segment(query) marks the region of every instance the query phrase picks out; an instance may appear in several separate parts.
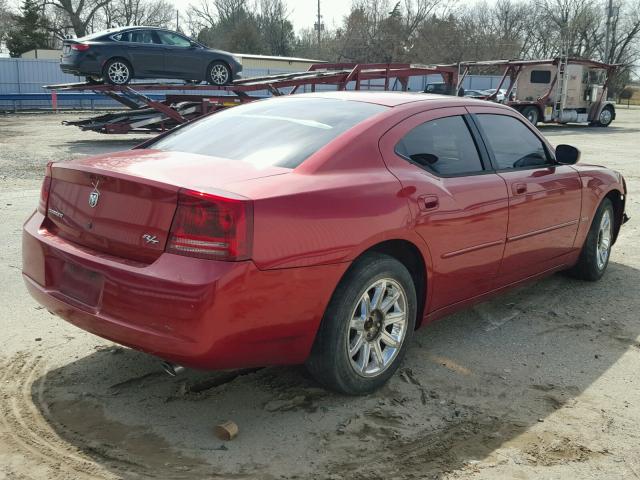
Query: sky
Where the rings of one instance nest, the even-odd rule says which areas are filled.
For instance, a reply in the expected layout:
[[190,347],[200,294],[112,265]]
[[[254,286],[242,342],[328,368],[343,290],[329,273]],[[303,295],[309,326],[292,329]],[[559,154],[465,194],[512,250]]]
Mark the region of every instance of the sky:
[[[316,20],[317,10],[317,0],[285,0],[290,13],[289,19],[293,22],[295,32],[305,28],[312,28]],[[351,5],[351,0],[320,0],[321,15],[327,28],[332,28],[340,24],[344,16],[349,13]],[[176,7],[182,11],[186,11],[191,3],[198,5],[199,0],[172,0]]]

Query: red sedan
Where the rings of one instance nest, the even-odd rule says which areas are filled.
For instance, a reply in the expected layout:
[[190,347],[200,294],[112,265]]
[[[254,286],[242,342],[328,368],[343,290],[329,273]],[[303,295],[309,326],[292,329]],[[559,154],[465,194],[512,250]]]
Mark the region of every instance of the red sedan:
[[322,384],[339,391],[357,395],[377,389],[393,374],[404,355],[415,328],[523,282],[564,269],[585,280],[598,280],[606,269],[611,248],[625,219],[625,181],[619,173],[596,165],[576,165],[580,152],[564,144],[554,149],[520,114],[505,106],[462,98],[400,93],[334,92],[283,97],[239,106],[183,126],[130,151],[48,165],[38,209],[25,223],[23,238],[23,275],[30,294],[50,311],[85,330],[183,366],[207,369],[223,369],[304,362]]

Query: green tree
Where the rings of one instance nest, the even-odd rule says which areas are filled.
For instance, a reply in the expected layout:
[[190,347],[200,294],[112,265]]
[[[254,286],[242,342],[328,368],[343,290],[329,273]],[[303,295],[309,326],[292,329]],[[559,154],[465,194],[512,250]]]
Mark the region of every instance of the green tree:
[[17,57],[30,50],[41,48],[46,48],[48,45],[48,35],[46,31],[46,20],[42,17],[40,5],[34,0],[24,0],[20,8],[20,12],[15,18],[14,25],[10,30],[7,36],[6,44],[12,57]]

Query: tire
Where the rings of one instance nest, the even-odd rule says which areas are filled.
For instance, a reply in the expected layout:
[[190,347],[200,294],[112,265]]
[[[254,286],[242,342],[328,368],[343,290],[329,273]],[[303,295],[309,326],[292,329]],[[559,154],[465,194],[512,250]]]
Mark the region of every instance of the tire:
[[212,85],[221,86],[229,84],[232,80],[232,73],[230,68],[225,62],[221,61],[214,61],[208,66],[206,74],[206,81]]
[[103,68],[103,78],[105,83],[116,85],[127,85],[133,77],[133,70],[130,64],[126,60],[119,58],[115,58],[108,61]]
[[599,127],[608,127],[613,120],[614,114],[614,110],[610,105],[606,105],[602,110],[598,118],[592,125]]
[[[307,368],[319,383],[332,390],[349,395],[363,395],[374,391],[384,385],[397,369],[405,354],[415,328],[417,307],[416,292],[412,277],[404,265],[390,256],[378,253],[368,253],[356,260],[337,287],[326,310],[310,356],[306,363]],[[382,305],[382,308],[369,308]],[[384,326],[386,321],[393,322]],[[367,311],[367,299],[370,306]],[[389,298],[397,296],[394,301]]]
[[594,217],[578,261],[576,265],[568,271],[573,277],[589,281],[597,281],[602,277],[607,267],[609,260],[614,232],[614,212],[612,202],[606,197],[599,206]]
[[532,125],[536,126],[539,120],[539,111],[537,107],[531,106],[527,106],[529,107],[525,107],[522,111],[522,114]]

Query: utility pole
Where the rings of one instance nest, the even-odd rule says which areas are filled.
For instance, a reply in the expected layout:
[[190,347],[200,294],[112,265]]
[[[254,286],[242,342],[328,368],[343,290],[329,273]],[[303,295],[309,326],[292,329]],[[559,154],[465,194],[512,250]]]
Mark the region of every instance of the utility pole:
[[613,12],[613,0],[608,0],[608,5],[606,14],[605,49],[604,55],[603,59],[605,63],[610,63],[610,40],[611,20]]
[[180,10],[176,9],[176,31],[180,32],[179,27],[179,11]]
[[321,32],[322,28],[321,17],[321,11],[320,0],[318,0],[317,3],[317,22],[315,26],[317,31],[317,38],[318,46],[320,46],[321,40]]

